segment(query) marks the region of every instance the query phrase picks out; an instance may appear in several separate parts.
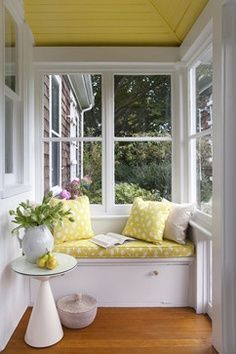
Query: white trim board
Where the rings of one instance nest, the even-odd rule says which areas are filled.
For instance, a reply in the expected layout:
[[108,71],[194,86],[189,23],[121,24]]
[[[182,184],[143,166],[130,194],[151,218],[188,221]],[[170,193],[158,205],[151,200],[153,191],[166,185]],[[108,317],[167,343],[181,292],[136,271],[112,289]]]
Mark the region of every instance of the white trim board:
[[38,64],[55,62],[63,64],[64,63],[88,63],[109,64],[111,63],[120,65],[122,63],[139,63],[143,64],[148,63],[175,63],[179,61],[179,47],[34,47],[34,57],[33,61]]

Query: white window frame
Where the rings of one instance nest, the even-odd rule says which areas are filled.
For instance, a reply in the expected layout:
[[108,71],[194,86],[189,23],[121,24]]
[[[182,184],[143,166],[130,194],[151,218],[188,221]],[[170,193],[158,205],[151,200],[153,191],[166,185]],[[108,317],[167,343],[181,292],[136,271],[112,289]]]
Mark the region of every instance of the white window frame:
[[[56,192],[59,188],[60,190],[62,176],[61,169],[62,169],[61,154],[61,141],[59,141],[59,185],[52,185],[52,141],[53,143],[52,135],[54,135],[58,138],[60,139],[61,137],[61,119],[62,109],[61,104],[62,90],[62,86],[61,77],[58,75],[53,74],[49,76],[49,108],[50,106],[49,115],[49,134],[50,140],[49,144],[50,144],[49,165],[49,187],[52,192]],[[58,121],[59,128],[59,132],[54,131],[52,128],[52,77],[54,77],[57,81],[59,85],[59,96],[58,100],[59,114],[59,123]]]
[[[197,170],[196,147],[198,139],[210,136],[213,140],[213,127],[211,127],[202,131],[196,132],[196,95],[195,84],[196,86],[195,77],[195,71],[197,67],[201,62],[202,56],[212,50],[212,43],[205,48],[205,49],[200,52],[193,62],[189,65],[187,69],[188,73],[188,81],[189,103],[189,111],[190,123],[188,129],[188,135],[189,167],[189,201],[193,203],[197,204]],[[197,208],[196,217],[201,224],[209,229],[211,225],[212,216],[203,212],[203,211]]]
[[[197,163],[196,146],[199,138],[210,136],[213,142],[213,127],[202,131],[196,132],[196,89],[195,72],[196,68],[201,62],[201,58],[207,53],[212,50],[212,44],[211,42],[200,51],[193,61],[188,65],[187,70],[189,99],[188,114],[190,118],[190,123],[188,126],[188,149],[189,155],[188,164],[189,168],[188,173],[189,197],[189,201],[197,204]],[[212,229],[212,215],[204,213],[204,212],[198,208],[194,215],[194,221],[197,224],[190,224],[194,227],[196,225],[200,225],[200,229],[203,230],[202,249],[202,254],[198,255],[204,260],[203,269],[203,280],[204,301],[206,305],[205,310],[212,319],[213,308],[212,310]]]
[[[77,73],[86,73],[102,75],[102,133],[101,137],[91,137],[63,138],[52,138],[52,141],[69,141],[73,140],[85,142],[102,142],[102,193],[103,205],[99,205],[91,204],[91,210],[92,216],[109,215],[126,215],[130,212],[131,205],[113,205],[110,192],[114,177],[111,172],[111,166],[114,160],[114,153],[111,147],[111,137],[109,137],[110,125],[114,123],[109,118],[105,127],[105,118],[113,116],[113,104],[112,100],[113,94],[113,75],[131,74],[136,75],[171,75],[171,88],[172,86],[171,99],[172,135],[172,200],[178,202],[182,202],[181,191],[183,174],[183,169],[179,167],[179,154],[183,154],[181,142],[183,125],[183,117],[179,111],[179,101],[178,103],[179,91],[173,96],[173,89],[179,85],[179,67],[171,63],[151,63],[148,65],[140,63],[124,63],[118,64],[96,63],[92,64],[79,63],[72,65],[69,63],[62,63],[48,62],[36,64],[34,69],[35,79],[35,112],[36,122],[35,127],[36,137],[36,141],[42,142],[38,146],[36,153],[36,159],[40,160],[42,164],[36,164],[36,175],[35,184],[40,187],[36,189],[36,198],[40,201],[44,192],[43,182],[44,184],[43,163],[43,142],[48,141],[43,135],[43,113],[42,109],[43,95],[43,85],[44,75],[50,75],[54,74],[63,75]],[[110,161],[110,165],[107,169],[104,162]],[[106,103],[103,98],[107,95]],[[176,171],[173,170],[177,167]]]
[[[110,133],[106,133],[106,144],[107,148],[106,161],[110,161],[109,168],[106,169],[106,174],[110,192],[106,194],[107,213],[116,214],[129,214],[132,204],[122,204],[124,205],[115,204],[115,142],[146,142],[150,141],[155,142],[163,142],[168,141],[172,143],[173,140],[172,137],[150,137],[146,136],[136,137],[115,137],[115,132],[114,125],[115,121],[114,108],[115,99],[114,94],[114,77],[117,75],[127,75],[125,76],[134,75],[140,76],[149,75],[170,75],[171,91],[171,98],[170,96],[171,104],[171,123],[172,121],[172,77],[171,73],[160,73],[138,72],[134,73],[126,72],[112,72],[107,79],[107,92],[109,92],[109,96],[108,100],[109,104],[107,117],[111,116],[113,119],[108,120],[106,123],[106,128]],[[173,126],[172,128],[172,136],[173,134]],[[173,153],[173,147],[172,150]]]
[[[29,68],[30,60],[23,51],[23,48],[30,50],[31,40],[28,40],[29,37],[25,37],[26,33],[24,30],[24,22],[22,17],[15,7],[13,1],[6,1],[0,3],[0,10],[1,32],[0,39],[0,62],[5,63],[5,9],[9,12],[15,22],[16,28],[16,66],[15,70],[17,78],[16,83],[16,92],[14,91],[5,84],[5,71],[4,67],[0,74],[1,107],[0,124],[1,135],[0,164],[0,198],[7,198],[29,191],[31,188],[29,184],[30,172],[26,162],[29,156],[27,152],[28,140],[25,134],[27,134],[28,128],[25,124],[28,119],[29,108],[25,106],[29,101],[28,88],[29,84],[27,81],[30,75],[27,71]],[[5,97],[7,97],[13,104],[13,153],[13,173],[5,173]]]
[[[20,108],[21,96],[21,92],[19,71],[19,64],[20,66],[19,57],[19,44],[20,36],[19,31],[19,26],[16,20],[10,10],[6,5],[4,11],[4,25],[5,23],[5,14],[7,10],[10,15],[15,23],[16,34],[15,53],[16,65],[15,70],[16,86],[14,91],[7,85],[5,83],[5,99],[7,99],[11,102],[12,106],[12,146],[12,166],[13,170],[10,174],[6,172],[6,166],[4,169],[4,185],[6,189],[8,189],[15,185],[20,184],[21,180],[21,170],[19,167],[19,160],[22,155],[22,152],[19,144],[19,140],[23,137],[22,136],[20,128],[22,119]],[[4,103],[4,109],[5,113],[4,116],[6,121],[6,108]],[[6,75],[6,64],[4,59],[5,66],[4,71],[4,75]],[[4,150],[4,157],[6,157],[6,147]],[[5,30],[4,35],[5,37]],[[6,140],[6,133],[5,138]]]
[[[38,126],[36,126],[38,134],[38,141],[42,142],[39,150],[40,154],[38,156],[42,161],[43,148],[42,144],[46,141],[63,141],[68,142],[73,141],[82,142],[101,142],[102,146],[102,205],[91,205],[92,215],[127,215],[131,209],[131,205],[116,205],[113,201],[115,202],[113,184],[114,186],[114,151],[113,147],[114,141],[123,140],[123,138],[114,138],[114,109],[113,94],[114,96],[113,85],[114,75],[170,75],[171,81],[171,116],[173,120],[173,113],[176,105],[176,99],[173,99],[173,81],[175,81],[177,76],[173,75],[176,71],[176,67],[168,65],[165,69],[161,66],[153,65],[153,67],[143,68],[141,64],[137,68],[127,65],[126,70],[108,67],[102,70],[100,69],[87,68],[83,65],[79,65],[75,68],[71,69],[69,64],[67,69],[54,66],[46,69],[45,66],[39,68],[36,77],[36,85],[39,89],[36,93],[36,97],[38,97],[38,101],[36,101]],[[41,105],[43,92],[42,88],[44,75],[63,75],[73,73],[86,73],[102,75],[102,133],[101,137],[84,137],[70,138],[66,137],[54,138],[45,138],[43,135],[43,114]],[[179,146],[179,132],[173,128],[173,121],[172,122],[172,138],[166,137],[150,137],[124,138],[133,141],[172,141],[172,199],[176,201],[179,190],[177,192],[178,183],[176,183],[176,178],[180,183],[180,178],[173,174],[173,168],[176,164],[175,159],[177,159]],[[40,186],[37,195],[38,199],[41,199],[43,194],[43,162],[41,172],[36,176],[36,184]],[[81,113],[81,119],[83,119],[83,110]],[[106,117],[113,117],[113,119],[106,119]],[[107,133],[112,131],[112,134]]]

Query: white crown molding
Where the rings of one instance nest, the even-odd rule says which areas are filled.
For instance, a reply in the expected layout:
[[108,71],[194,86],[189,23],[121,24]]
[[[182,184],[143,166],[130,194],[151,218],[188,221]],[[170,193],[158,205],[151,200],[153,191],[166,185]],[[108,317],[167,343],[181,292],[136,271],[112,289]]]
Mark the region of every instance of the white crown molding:
[[119,63],[119,64],[126,63],[150,63],[154,64],[158,63],[165,64],[174,63],[179,61],[179,47],[35,47],[34,52],[34,63],[40,64],[41,63],[50,63],[54,62],[59,63],[98,63]]

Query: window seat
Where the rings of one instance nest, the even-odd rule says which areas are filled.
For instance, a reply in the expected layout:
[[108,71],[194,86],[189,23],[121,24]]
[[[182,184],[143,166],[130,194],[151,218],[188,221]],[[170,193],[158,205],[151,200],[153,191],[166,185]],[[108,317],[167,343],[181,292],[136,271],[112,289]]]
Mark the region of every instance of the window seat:
[[[202,299],[203,290],[202,285],[203,280],[201,251],[202,245],[198,238],[191,237],[191,226],[190,229],[190,238],[193,242],[189,240],[183,245],[166,240],[160,244],[154,244],[142,241],[133,241],[108,249],[104,249],[94,244],[90,240],[68,241],[54,246],[54,252],[62,252],[75,256],[78,260],[77,268],[62,277],[55,277],[50,281],[55,298],[74,293],[89,293],[97,299],[99,306],[118,307],[152,307],[159,306],[164,307],[169,306],[174,307],[187,306],[194,307],[198,313],[204,313],[205,309]],[[92,218],[92,226],[95,234],[112,232],[121,234],[127,221],[128,216],[98,216]],[[37,289],[37,280],[31,280],[31,303],[34,303],[35,296]]]
[[178,243],[166,240],[159,244],[154,244],[147,242],[137,240],[137,241],[128,242],[122,245],[117,246],[106,249],[99,246],[93,243],[89,240],[79,240],[75,241],[67,241],[60,244],[56,244],[54,247],[54,252],[60,252],[68,254],[73,256],[77,258],[168,258],[189,257],[194,256],[194,245],[192,241],[188,240],[185,245],[178,244]]

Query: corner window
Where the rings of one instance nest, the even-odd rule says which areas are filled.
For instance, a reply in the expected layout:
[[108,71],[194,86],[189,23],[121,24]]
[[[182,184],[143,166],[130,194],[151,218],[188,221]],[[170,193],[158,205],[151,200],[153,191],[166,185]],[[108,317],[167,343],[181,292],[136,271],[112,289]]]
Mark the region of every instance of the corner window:
[[212,160],[213,156],[212,127],[213,122],[212,117],[212,69],[212,51],[210,50],[204,53],[190,70],[191,100],[191,130],[190,134],[191,156],[191,175],[192,199],[197,202],[198,208],[203,212],[207,214],[212,214]]

